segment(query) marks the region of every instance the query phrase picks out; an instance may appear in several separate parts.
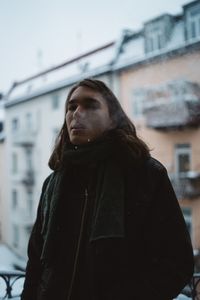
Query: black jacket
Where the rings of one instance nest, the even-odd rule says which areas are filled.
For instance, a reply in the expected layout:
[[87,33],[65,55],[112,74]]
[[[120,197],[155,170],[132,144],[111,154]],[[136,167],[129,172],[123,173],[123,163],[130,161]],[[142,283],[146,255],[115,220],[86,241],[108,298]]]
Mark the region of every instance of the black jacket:
[[[66,290],[70,289],[71,280],[68,276],[68,265],[65,264],[68,248],[64,246],[67,242],[64,232],[58,228],[58,248],[62,249],[56,257],[53,263],[41,261],[41,254],[44,238],[41,234],[41,229],[43,221],[43,197],[48,183],[53,174],[45,180],[38,209],[37,218],[33,228],[29,243],[28,252],[29,259],[27,266],[25,282],[21,300],[81,300],[85,299],[90,300],[169,300],[177,296],[190,279],[193,273],[193,253],[189,235],[177,200],[166,171],[162,164],[150,157],[141,168],[137,169],[131,166],[126,171],[125,224],[125,237],[100,239],[89,243],[86,238],[82,246],[82,252],[79,259],[80,263],[74,277],[71,298],[66,297]],[[70,277],[74,275],[70,273]]]

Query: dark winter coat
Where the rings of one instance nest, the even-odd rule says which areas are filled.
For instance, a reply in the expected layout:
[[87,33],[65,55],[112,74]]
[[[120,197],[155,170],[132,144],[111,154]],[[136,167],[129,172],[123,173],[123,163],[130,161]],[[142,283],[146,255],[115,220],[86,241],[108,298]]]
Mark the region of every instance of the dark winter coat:
[[[66,257],[71,255],[67,246],[66,234],[61,225],[57,229],[57,245],[58,251],[53,262],[41,260],[41,253],[45,237],[41,234],[43,221],[43,208],[44,195],[49,181],[53,174],[48,177],[44,183],[38,210],[37,218],[30,238],[28,252],[29,257],[24,288],[22,295],[22,300],[106,300],[169,300],[175,297],[188,282],[193,273],[193,258],[191,242],[182,214],[165,168],[153,158],[149,158],[140,169],[131,166],[126,170],[125,217],[125,238],[112,238],[98,239],[90,243],[86,238],[81,242],[83,251],[79,254],[77,266],[75,273],[71,272],[74,266],[74,261],[67,262]],[[70,289],[71,280],[74,275],[71,298],[66,297],[66,290]],[[77,246],[76,230],[70,234],[74,236],[75,250]],[[71,212],[71,221],[75,220],[72,212],[76,212],[77,202]],[[90,225],[91,205],[88,212],[88,223]],[[93,187],[89,196],[89,202],[93,198],[92,194],[95,188]],[[77,224],[78,231],[81,225]]]

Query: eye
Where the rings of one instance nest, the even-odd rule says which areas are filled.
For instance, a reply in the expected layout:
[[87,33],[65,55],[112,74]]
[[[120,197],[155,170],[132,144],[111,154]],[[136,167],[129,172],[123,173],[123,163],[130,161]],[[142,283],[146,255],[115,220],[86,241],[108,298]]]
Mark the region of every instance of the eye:
[[75,104],[69,104],[68,107],[68,111],[75,111],[77,107],[77,105]]
[[88,109],[94,110],[99,108],[99,104],[95,102],[92,102],[85,104],[85,108]]

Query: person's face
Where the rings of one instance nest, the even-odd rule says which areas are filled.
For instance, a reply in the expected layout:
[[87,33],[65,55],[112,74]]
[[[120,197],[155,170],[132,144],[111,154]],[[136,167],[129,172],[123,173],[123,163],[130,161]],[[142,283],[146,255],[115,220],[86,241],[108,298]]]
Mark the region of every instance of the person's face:
[[72,94],[68,102],[67,106],[66,119],[66,123],[70,141],[73,144],[77,145],[84,144],[88,142],[92,141],[99,137],[107,130],[111,129],[112,123],[110,118],[107,104],[102,95],[98,92],[94,90],[87,87],[78,87]]

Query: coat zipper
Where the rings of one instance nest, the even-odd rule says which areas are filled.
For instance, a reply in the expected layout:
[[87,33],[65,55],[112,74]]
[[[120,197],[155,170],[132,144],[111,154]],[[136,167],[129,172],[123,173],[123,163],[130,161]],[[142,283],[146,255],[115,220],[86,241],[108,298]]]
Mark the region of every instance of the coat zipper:
[[67,300],[70,300],[71,298],[73,285],[74,283],[76,273],[78,260],[80,249],[81,242],[83,231],[84,224],[86,212],[88,200],[88,192],[86,188],[85,191],[85,200],[83,210],[81,221],[81,223],[79,235],[77,246],[75,257],[71,281],[68,295]]

